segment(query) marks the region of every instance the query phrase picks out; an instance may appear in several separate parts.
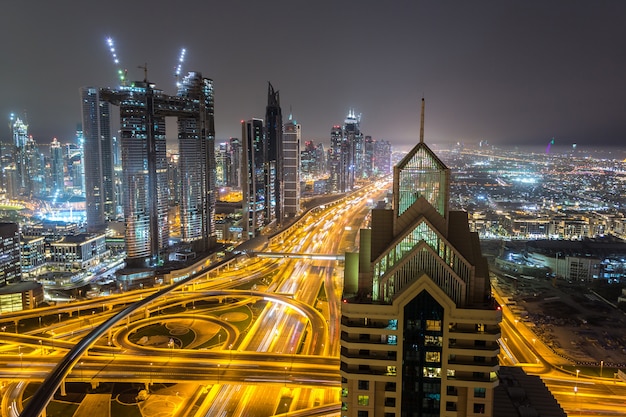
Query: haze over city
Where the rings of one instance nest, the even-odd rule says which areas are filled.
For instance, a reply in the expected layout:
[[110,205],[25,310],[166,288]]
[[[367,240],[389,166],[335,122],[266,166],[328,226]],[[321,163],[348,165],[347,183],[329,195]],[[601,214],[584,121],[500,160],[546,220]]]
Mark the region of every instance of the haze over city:
[[[73,139],[80,116],[78,88],[85,85],[116,86],[116,67],[104,40],[113,37],[120,62],[131,81],[143,79],[142,65],[147,64],[149,80],[168,93],[175,93],[174,73],[181,47],[187,50],[183,71],[200,71],[215,82],[216,139],[240,136],[240,120],[263,115],[267,80],[280,90],[284,112],[291,110],[302,127],[304,140],[328,141],[331,126],[341,123],[350,109],[362,115],[362,130],[373,137],[390,141],[397,148],[413,146],[419,126],[419,99],[427,96],[427,137],[430,143],[476,142],[483,140],[503,146],[546,145],[554,136],[557,145],[606,146],[622,144],[625,135],[626,59],[626,3],[615,1],[488,2],[364,1],[319,2],[267,1],[207,2],[189,1],[179,5],[164,1],[138,2],[111,1],[104,3],[75,1],[39,2],[27,1],[4,3],[0,24],[3,64],[0,69],[0,113],[8,123],[10,113],[26,114],[30,132],[39,143],[49,143],[54,136],[65,142]],[[0,139],[9,142],[9,132],[6,128]]]

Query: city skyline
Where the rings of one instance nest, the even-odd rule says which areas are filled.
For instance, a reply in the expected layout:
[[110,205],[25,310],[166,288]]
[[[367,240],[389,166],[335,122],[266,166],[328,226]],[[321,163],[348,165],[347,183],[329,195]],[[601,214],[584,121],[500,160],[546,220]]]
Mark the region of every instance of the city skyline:
[[[375,1],[303,4],[275,1],[268,3],[242,2],[214,5],[198,3],[191,8],[175,8],[164,2],[92,4],[87,11],[78,1],[63,1],[50,8],[25,2],[5,4],[1,23],[6,61],[0,71],[0,112],[8,123],[10,112],[26,117],[30,132],[38,143],[50,143],[55,136],[62,142],[73,140],[76,124],[80,122],[79,88],[88,85],[117,86],[116,67],[105,42],[109,35],[115,40],[118,57],[130,80],[143,80],[142,66],[148,65],[148,79],[169,94],[175,93],[175,72],[181,47],[188,51],[181,72],[201,71],[215,81],[216,140],[239,135],[240,121],[262,116],[268,80],[281,92],[283,111],[291,109],[302,129],[302,139],[329,142],[331,127],[340,123],[351,108],[362,115],[362,131],[371,137],[390,141],[395,148],[411,147],[418,125],[419,97],[429,97],[429,143],[477,142],[483,140],[502,146],[546,145],[553,136],[557,145],[601,146],[620,145],[626,130],[623,122],[626,58],[623,53],[626,31],[622,24],[626,4],[615,2],[531,2],[504,5],[492,2],[444,5],[421,2],[396,2],[392,8]],[[263,45],[270,41],[277,46],[276,59],[269,59]],[[10,136],[7,128],[0,136],[6,142]]]

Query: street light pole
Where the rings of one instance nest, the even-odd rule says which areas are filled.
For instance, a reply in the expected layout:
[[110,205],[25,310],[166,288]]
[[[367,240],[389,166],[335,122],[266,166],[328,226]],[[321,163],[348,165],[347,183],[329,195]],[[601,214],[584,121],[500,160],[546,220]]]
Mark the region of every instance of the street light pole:
[[576,381],[574,389],[575,394],[577,393],[578,389],[578,382],[580,370],[578,369],[576,369]]
[[603,373],[603,366],[604,362],[605,361],[601,360],[600,365],[600,377],[604,376],[602,375]]

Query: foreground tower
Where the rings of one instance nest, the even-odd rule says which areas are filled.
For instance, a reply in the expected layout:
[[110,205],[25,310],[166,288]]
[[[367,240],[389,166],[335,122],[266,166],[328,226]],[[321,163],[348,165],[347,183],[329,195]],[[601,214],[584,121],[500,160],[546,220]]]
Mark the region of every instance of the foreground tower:
[[373,209],[371,229],[360,231],[360,253],[347,253],[341,324],[341,367],[343,399],[343,416],[492,416],[493,390],[497,386],[499,324],[502,314],[490,297],[488,266],[481,253],[478,235],[469,231],[466,213],[448,210],[450,171],[423,141],[424,105],[422,100],[422,118],[419,142],[394,169],[393,204],[392,209]]

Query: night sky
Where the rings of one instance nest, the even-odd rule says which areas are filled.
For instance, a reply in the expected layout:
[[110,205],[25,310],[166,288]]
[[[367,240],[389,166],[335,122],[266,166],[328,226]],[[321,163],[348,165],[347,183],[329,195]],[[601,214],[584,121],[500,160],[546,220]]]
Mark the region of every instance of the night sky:
[[546,145],[553,136],[560,145],[575,143],[579,146],[624,145],[626,137],[626,0],[479,1],[345,0],[152,1],[18,0],[2,2],[0,17],[0,115],[6,122],[0,132],[0,140],[9,141],[9,113],[27,114],[29,130],[38,142],[49,143],[54,136],[63,142],[72,141],[80,115],[79,86],[117,86],[116,67],[104,39],[113,37],[118,55],[131,80],[143,80],[143,70],[137,67],[147,62],[149,80],[168,93],[175,94],[175,69],[181,47],[188,49],[182,72],[196,70],[215,81],[216,138],[240,137],[240,119],[264,117],[268,80],[279,90],[284,118],[291,108],[295,119],[302,125],[303,139],[328,142],[332,125],[341,124],[350,109],[362,114],[361,127],[364,134],[389,141],[397,148],[412,145],[418,141],[420,100],[426,98],[426,142],[436,144],[486,141],[503,146]]

